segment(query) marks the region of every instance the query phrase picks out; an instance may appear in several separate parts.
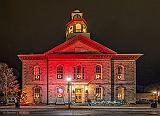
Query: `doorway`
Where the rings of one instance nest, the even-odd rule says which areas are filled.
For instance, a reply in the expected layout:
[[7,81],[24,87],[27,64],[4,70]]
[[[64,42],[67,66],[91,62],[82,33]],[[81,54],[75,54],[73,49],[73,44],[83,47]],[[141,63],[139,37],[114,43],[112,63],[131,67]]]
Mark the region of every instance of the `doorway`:
[[76,88],[75,91],[75,102],[78,103],[82,103],[82,89],[80,88]]

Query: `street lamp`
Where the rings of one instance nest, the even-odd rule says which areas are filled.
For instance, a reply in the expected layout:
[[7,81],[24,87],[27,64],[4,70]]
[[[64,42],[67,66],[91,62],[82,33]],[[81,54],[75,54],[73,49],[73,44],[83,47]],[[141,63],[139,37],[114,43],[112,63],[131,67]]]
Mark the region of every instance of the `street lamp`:
[[158,92],[157,91],[153,91],[154,99],[156,102],[157,100]]
[[71,77],[67,77],[68,87],[68,107],[70,110],[70,86],[71,82],[70,84],[71,80]]

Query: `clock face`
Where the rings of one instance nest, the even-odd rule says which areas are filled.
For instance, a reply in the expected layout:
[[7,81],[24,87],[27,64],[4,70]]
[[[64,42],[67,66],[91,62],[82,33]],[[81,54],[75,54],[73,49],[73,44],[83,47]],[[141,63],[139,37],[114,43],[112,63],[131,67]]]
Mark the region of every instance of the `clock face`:
[[78,14],[76,14],[72,17],[75,19],[76,18],[80,18],[82,17]]

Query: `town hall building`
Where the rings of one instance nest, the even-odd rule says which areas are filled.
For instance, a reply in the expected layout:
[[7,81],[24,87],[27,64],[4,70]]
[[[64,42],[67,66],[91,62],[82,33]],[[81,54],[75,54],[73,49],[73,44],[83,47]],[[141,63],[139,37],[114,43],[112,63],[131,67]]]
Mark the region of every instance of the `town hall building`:
[[83,17],[83,13],[78,10],[76,10],[71,13],[71,19],[66,25],[66,41],[59,45],[44,53],[40,54],[25,54],[17,55],[22,62],[22,83],[21,104],[64,104],[69,102],[77,104],[80,103],[85,103],[89,98],[92,102],[109,101],[124,101],[130,103],[135,103],[136,99],[136,60],[143,54],[120,54],[96,42],[90,37],[90,33],[88,31],[88,27],[87,23]]

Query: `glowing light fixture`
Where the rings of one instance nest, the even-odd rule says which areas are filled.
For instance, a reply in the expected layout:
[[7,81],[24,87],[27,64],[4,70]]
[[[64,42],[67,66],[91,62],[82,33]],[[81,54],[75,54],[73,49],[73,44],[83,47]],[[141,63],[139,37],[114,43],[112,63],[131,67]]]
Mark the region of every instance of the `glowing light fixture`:
[[71,77],[67,77],[67,82],[70,82],[71,81]]
[[153,94],[157,94],[157,91],[153,91]]
[[63,89],[61,88],[59,88],[58,91],[59,93],[63,93]]

